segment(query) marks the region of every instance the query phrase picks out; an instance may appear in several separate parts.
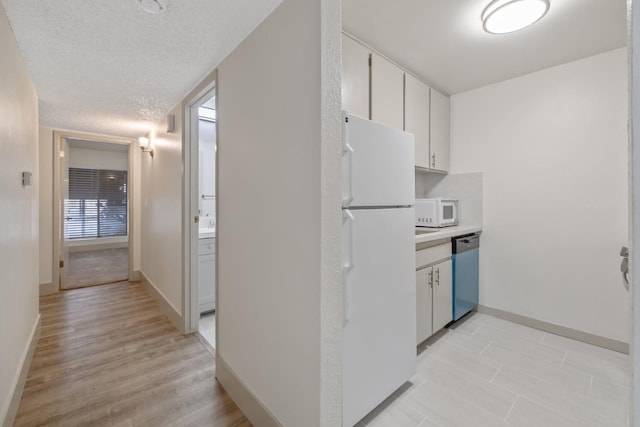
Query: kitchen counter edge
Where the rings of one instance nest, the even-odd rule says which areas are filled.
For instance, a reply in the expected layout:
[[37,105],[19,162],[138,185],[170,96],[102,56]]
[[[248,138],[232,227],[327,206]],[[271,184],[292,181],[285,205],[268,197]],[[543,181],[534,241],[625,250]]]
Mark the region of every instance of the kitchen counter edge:
[[443,228],[435,232],[418,235],[415,236],[415,244],[429,242],[437,240],[449,238],[453,237],[482,231],[482,226],[478,225],[459,225],[455,226]]

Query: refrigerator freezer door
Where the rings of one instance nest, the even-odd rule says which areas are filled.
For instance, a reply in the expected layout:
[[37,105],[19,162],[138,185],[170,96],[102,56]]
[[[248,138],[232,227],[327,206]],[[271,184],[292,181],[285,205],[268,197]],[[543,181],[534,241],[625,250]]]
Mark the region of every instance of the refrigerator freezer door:
[[345,114],[343,118],[342,192],[343,207],[411,206],[415,203],[414,135],[355,116]]
[[343,326],[343,427],[352,426],[401,386],[416,372],[416,333],[414,208],[346,210],[343,219],[343,263],[346,269],[343,275],[345,320]]

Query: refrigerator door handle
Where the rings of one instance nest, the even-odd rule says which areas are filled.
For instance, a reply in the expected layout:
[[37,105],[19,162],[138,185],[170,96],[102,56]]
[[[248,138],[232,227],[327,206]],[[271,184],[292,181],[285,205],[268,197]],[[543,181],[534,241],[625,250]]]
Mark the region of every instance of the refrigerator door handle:
[[344,322],[348,322],[351,317],[351,286],[349,280],[349,273],[354,269],[353,258],[353,223],[355,220],[353,215],[349,209],[343,209],[343,217],[346,222],[349,222],[348,245],[348,252],[346,258],[347,261],[343,264],[342,271],[343,295],[343,308]]
[[343,284],[343,309],[344,323],[349,322],[351,318],[351,287],[348,276],[353,268],[353,265],[348,264],[343,266],[342,278]]
[[353,199],[352,182],[353,184],[353,167],[352,163],[354,150],[349,142],[348,121],[349,120],[345,119],[343,131],[343,145],[342,156],[348,156],[348,162],[346,166],[347,168],[346,174],[348,181],[347,185],[348,195],[343,199],[342,203],[343,207],[349,207]]

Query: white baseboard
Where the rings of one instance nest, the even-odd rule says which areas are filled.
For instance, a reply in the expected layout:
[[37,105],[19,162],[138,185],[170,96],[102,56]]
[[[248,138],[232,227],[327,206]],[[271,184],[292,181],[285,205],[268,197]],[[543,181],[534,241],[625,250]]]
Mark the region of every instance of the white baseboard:
[[148,292],[153,296],[157,303],[160,310],[172,323],[176,327],[180,333],[184,334],[184,323],[181,315],[162,293],[146,276],[143,272],[140,272],[141,280]]
[[136,282],[141,281],[143,280],[143,276],[141,272],[138,270],[133,270],[129,278],[129,281],[132,282]]
[[216,377],[227,393],[253,425],[257,426],[272,427],[282,427],[283,423],[278,420],[247,387],[226,363],[222,358],[219,353],[216,353]]
[[509,321],[544,331],[550,333],[604,348],[629,355],[629,344],[625,342],[612,339],[593,334],[570,328],[509,312],[485,306],[478,305],[478,312],[487,314]]
[[40,336],[41,318],[39,313],[33,327],[30,339],[24,351],[19,368],[17,372],[11,388],[11,397],[4,409],[0,419],[0,425],[3,427],[9,427],[13,426],[20,403],[26,380],[31,365],[32,359]]
[[52,283],[53,282],[49,282],[47,283],[40,283],[39,286],[39,295],[42,296],[54,294],[58,292],[59,291],[58,286]]

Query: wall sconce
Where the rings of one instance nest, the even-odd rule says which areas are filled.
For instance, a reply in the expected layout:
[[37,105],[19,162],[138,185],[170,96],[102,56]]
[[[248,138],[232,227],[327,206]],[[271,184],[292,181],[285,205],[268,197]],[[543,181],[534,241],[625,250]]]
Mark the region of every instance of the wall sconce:
[[152,147],[151,146],[151,142],[149,137],[139,137],[138,139],[139,145],[142,151],[142,152],[149,153],[152,158],[154,155],[154,151]]

